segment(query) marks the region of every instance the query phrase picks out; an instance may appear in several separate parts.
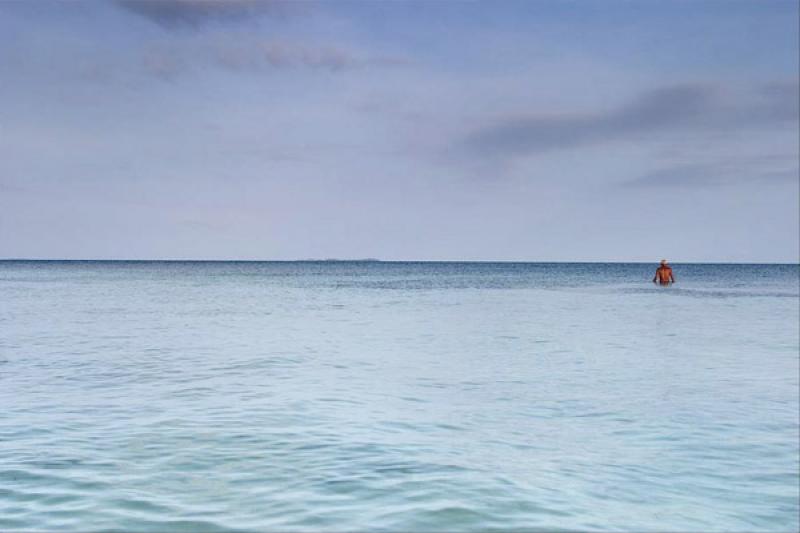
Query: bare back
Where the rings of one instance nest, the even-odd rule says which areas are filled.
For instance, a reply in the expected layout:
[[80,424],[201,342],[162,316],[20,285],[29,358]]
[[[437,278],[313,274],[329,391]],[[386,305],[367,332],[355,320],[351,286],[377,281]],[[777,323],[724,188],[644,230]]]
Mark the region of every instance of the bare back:
[[657,281],[659,284],[666,285],[674,282],[674,278],[671,267],[667,266],[660,266],[656,271],[656,273],[654,281]]

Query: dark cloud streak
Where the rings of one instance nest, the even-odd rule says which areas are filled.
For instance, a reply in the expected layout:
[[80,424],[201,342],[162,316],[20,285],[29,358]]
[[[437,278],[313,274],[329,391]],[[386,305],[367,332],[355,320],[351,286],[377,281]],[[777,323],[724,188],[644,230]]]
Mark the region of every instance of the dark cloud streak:
[[313,46],[289,42],[270,41],[255,43],[249,46],[232,46],[218,47],[215,51],[214,60],[219,66],[236,71],[256,70],[264,67],[281,68],[304,67],[315,69],[326,69],[334,71],[356,66],[362,62],[352,52],[337,46]]
[[247,39],[238,41],[220,42],[208,42],[193,46],[176,46],[170,43],[151,48],[143,55],[141,65],[145,73],[162,80],[170,81],[187,72],[207,68],[220,69],[235,73],[256,73],[271,70],[300,70],[338,72],[368,67],[391,68],[407,65],[401,58],[366,55],[336,44],[320,44],[274,39],[266,41]]
[[302,12],[309,6],[309,2],[281,0],[117,0],[117,4],[129,11],[168,29],[191,28],[197,28],[210,23],[228,21],[243,20],[253,17],[266,15],[281,17]]
[[745,182],[760,185],[795,183],[800,179],[800,169],[796,168],[772,169],[764,169],[762,164],[757,161],[745,161],[734,160],[723,163],[711,164],[683,164],[657,170],[636,179],[622,184],[623,188],[640,188],[644,189],[659,188],[681,188],[716,187],[736,184]]
[[727,129],[778,123],[790,123],[798,121],[797,82],[767,85],[758,94],[759,98],[740,101],[728,105],[715,87],[700,84],[665,87],[645,93],[626,105],[611,111],[573,116],[538,116],[507,119],[478,129],[461,141],[470,151],[483,156],[509,156],[540,153],[553,150],[567,149],[643,136],[652,136],[671,131],[699,131],[713,129]]

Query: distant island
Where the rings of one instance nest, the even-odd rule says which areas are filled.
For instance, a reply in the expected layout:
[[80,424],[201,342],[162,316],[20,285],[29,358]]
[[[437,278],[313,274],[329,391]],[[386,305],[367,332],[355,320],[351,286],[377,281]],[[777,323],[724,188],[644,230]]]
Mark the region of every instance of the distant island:
[[350,259],[328,258],[323,259],[305,259],[302,261],[315,262],[381,262],[381,259],[371,258],[362,258]]

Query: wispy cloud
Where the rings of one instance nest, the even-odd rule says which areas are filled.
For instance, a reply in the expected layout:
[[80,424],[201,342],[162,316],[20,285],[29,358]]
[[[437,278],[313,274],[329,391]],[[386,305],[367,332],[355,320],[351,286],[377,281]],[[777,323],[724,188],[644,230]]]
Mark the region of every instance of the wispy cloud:
[[337,44],[311,43],[277,38],[266,40],[241,37],[237,39],[207,40],[177,43],[170,41],[151,46],[141,54],[141,67],[145,73],[160,79],[170,80],[194,70],[211,68],[241,73],[256,73],[271,70],[318,70],[335,72],[368,67],[396,67],[408,64],[401,58],[369,54]]
[[197,28],[210,23],[225,21],[243,20],[252,17],[265,15],[276,16],[285,16],[303,12],[310,6],[309,2],[281,0],[117,0],[117,4],[129,11],[147,19],[167,29],[188,28]]
[[[357,50],[339,41],[321,41],[305,38],[302,34],[288,37],[281,32],[280,26],[273,28],[268,38],[246,26],[246,22],[258,21],[259,17],[282,18],[313,13],[315,3],[305,0],[116,0],[116,4],[131,13],[144,18],[170,31],[160,42],[150,43],[140,54],[140,67],[144,73],[163,80],[172,80],[186,73],[208,68],[216,68],[243,73],[264,71],[274,69],[300,69],[337,71],[368,66],[397,66],[409,63],[403,58],[379,55]],[[183,29],[208,31],[173,31]]]
[[357,66],[363,62],[353,52],[341,47],[332,45],[313,45],[275,40],[253,43],[245,46],[237,45],[218,46],[215,50],[213,60],[220,66],[235,70],[249,70],[267,67],[278,68],[302,67],[335,70]]
[[776,159],[772,165],[764,163],[764,158],[753,158],[747,159],[733,158],[727,161],[713,163],[693,164],[682,164],[659,169],[622,184],[626,188],[678,188],[717,187],[748,182],[760,185],[780,184],[800,181],[800,170],[797,166],[797,161],[782,157]]
[[19,193],[26,192],[27,189],[16,184],[6,183],[0,182],[0,191],[7,193]]
[[728,129],[778,123],[789,123],[798,121],[797,81],[766,85],[754,94],[732,99],[717,87],[703,84],[689,84],[661,88],[644,93],[625,105],[609,111],[575,115],[549,115],[520,116],[502,119],[478,128],[460,142],[469,149],[483,155],[507,156],[538,153],[571,148],[675,131],[706,131],[710,129]]
[[762,118],[772,119],[778,121],[788,121],[797,122],[800,115],[800,83],[797,79],[787,81],[778,81],[769,83],[760,88],[759,94],[761,98],[759,103],[754,110],[757,119]]

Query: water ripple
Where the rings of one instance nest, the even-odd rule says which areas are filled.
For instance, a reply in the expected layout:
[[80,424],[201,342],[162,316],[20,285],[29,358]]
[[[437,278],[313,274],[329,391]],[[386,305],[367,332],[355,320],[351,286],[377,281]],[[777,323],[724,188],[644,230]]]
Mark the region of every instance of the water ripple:
[[410,264],[347,265],[295,264],[0,264],[0,406],[0,529],[7,531],[455,531],[651,530],[782,531],[798,529],[799,473],[797,268],[793,266],[680,266],[682,284],[666,289],[649,285],[649,268],[641,265]]

